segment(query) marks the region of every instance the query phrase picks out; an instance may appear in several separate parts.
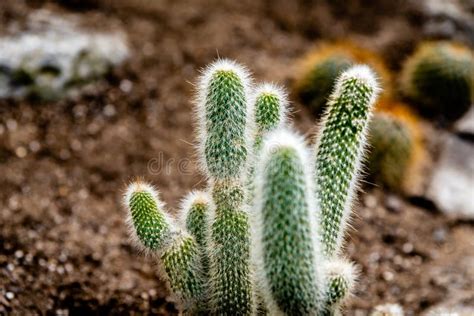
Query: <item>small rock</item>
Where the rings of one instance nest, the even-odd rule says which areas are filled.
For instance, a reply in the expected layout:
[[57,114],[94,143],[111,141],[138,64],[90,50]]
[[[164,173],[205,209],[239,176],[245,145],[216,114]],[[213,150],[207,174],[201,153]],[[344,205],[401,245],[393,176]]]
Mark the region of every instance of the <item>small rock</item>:
[[441,303],[432,307],[422,314],[424,316],[436,316],[440,315],[455,316],[470,316],[474,315],[474,306],[472,302],[472,296],[468,296],[462,298],[452,299],[449,301]]
[[394,278],[394,274],[392,272],[388,271],[384,271],[383,274],[383,276],[384,280],[388,281],[392,281]]
[[447,231],[444,227],[436,229],[433,233],[433,237],[434,241],[438,243],[442,243],[446,241],[447,233]]
[[404,245],[403,243],[402,249],[404,253],[409,254],[413,251],[414,247],[413,244],[409,243],[405,243]]
[[121,32],[105,33],[91,32],[80,28],[76,15],[59,16],[47,10],[38,10],[33,12],[27,17],[28,23],[28,29],[19,32],[10,30],[9,35],[0,37],[0,49],[2,53],[0,57],[0,98],[11,97],[21,97],[31,95],[35,95],[45,99],[56,99],[105,75],[111,67],[121,63],[129,56],[129,50],[124,36]]
[[470,110],[460,119],[456,122],[454,127],[457,133],[463,134],[474,135],[474,106],[471,106]]
[[6,292],[5,297],[9,300],[15,299],[14,298],[15,296],[13,292]]
[[440,211],[448,215],[457,219],[474,219],[474,158],[474,146],[468,142],[459,139],[453,136],[448,136],[444,142],[440,158],[437,164],[434,168],[434,172],[426,194],[428,199],[434,202]]
[[376,306],[370,315],[373,316],[404,316],[404,312],[402,307],[398,304],[382,304],[384,305],[380,305]]
[[395,213],[399,213],[401,211],[403,204],[402,206],[402,202],[400,198],[394,195],[391,194],[386,197],[385,203],[388,210]]

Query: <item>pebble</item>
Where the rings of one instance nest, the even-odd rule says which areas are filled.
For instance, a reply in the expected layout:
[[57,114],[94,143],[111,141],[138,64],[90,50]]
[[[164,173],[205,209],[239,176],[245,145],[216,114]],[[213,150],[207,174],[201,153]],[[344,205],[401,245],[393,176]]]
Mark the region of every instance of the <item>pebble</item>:
[[18,158],[22,158],[26,157],[27,153],[27,151],[25,147],[21,146],[15,149],[15,154],[16,154]]
[[133,87],[133,83],[129,80],[125,79],[120,82],[120,89],[125,93],[130,93]]
[[18,250],[14,252],[16,253],[14,254],[16,258],[20,259],[23,258],[24,254],[22,250]]
[[17,126],[17,122],[16,121],[12,119],[8,119],[6,122],[7,129],[10,131],[12,131],[16,130]]
[[370,315],[373,316],[404,316],[404,312],[402,307],[398,304],[392,304],[394,303],[390,304],[385,304],[376,306],[373,311]]
[[34,140],[29,143],[29,149],[34,153],[38,152],[41,148],[41,144],[38,141]]
[[5,297],[9,300],[10,300],[14,299],[15,295],[13,292],[6,292]]
[[432,235],[435,242],[442,243],[446,241],[447,235],[447,230],[444,228],[437,228],[433,233]]
[[375,208],[377,204],[377,199],[373,196],[369,194],[370,195],[366,195],[364,200],[365,204],[368,208]]
[[474,145],[469,142],[460,139],[452,135],[448,135],[443,144],[440,158],[437,164],[434,168],[434,172],[430,182],[426,193],[426,197],[433,202],[441,212],[452,218],[470,220],[474,219],[474,196],[473,192],[474,184],[474,159],[471,158],[474,156]]
[[413,244],[409,243],[405,243],[404,245],[403,243],[402,249],[404,253],[409,254],[413,251],[414,247]]
[[400,198],[394,195],[391,194],[386,197],[385,202],[386,205],[388,210],[395,213],[399,213],[401,211],[403,204]]
[[105,116],[110,117],[112,117],[116,115],[116,111],[115,106],[111,104],[107,104],[104,108],[103,112]]
[[392,281],[394,278],[394,274],[392,272],[388,271],[384,271],[383,273],[383,277],[385,281]]

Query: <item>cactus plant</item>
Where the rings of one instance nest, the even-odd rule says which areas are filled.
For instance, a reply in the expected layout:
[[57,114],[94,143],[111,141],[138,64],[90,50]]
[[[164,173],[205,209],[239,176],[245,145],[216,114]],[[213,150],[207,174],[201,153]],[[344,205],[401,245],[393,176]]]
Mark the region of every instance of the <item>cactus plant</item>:
[[407,59],[403,67],[401,78],[401,87],[404,94],[421,106],[422,113],[438,115],[448,120],[455,120],[464,114],[469,108],[473,101],[474,89],[473,68],[474,70],[474,54],[473,50],[460,44],[453,43],[445,41],[427,42],[420,44],[412,56]]
[[403,104],[393,102],[389,104],[382,103],[376,112],[372,121],[369,127],[369,140],[370,154],[368,157],[369,172],[371,180],[383,185],[394,191],[405,193],[409,193],[416,189],[421,180],[421,170],[424,161],[425,151],[420,132],[419,120],[415,114],[410,111],[408,107]]
[[294,86],[295,93],[303,104],[307,105],[312,111],[318,115],[322,115],[337,78],[342,72],[348,69],[354,64],[368,64],[374,69],[384,87],[384,90],[381,98],[389,97],[391,93],[391,75],[384,63],[378,55],[364,48],[358,46],[350,42],[338,42],[334,43],[324,43],[319,45],[307,54],[300,62],[299,67]]
[[[355,66],[344,72],[338,79],[326,113],[313,157],[301,136],[286,128],[286,95],[274,86],[262,85],[252,93],[249,76],[245,68],[233,62],[220,60],[208,67],[201,77],[197,102],[199,151],[202,168],[210,180],[206,192],[195,192],[188,195],[182,203],[180,221],[175,221],[166,213],[157,193],[151,186],[140,181],[130,184],[125,199],[130,219],[131,234],[141,247],[158,259],[162,278],[168,281],[171,290],[189,314],[242,315],[267,314],[336,315],[351,291],[354,280],[353,266],[339,257],[341,240],[352,203],[371,109],[379,88],[374,75],[367,66]],[[252,159],[252,152],[258,154],[258,159]]]

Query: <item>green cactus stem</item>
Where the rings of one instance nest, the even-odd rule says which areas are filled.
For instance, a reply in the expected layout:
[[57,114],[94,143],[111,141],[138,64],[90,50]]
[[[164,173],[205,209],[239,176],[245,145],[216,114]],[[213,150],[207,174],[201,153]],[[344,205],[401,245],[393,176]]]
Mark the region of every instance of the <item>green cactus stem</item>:
[[210,281],[212,294],[211,301],[215,315],[249,315],[254,312],[253,291],[253,286],[251,278],[250,263],[250,229],[248,215],[244,207],[244,189],[238,181],[228,180],[222,180],[213,184],[212,195],[215,205],[211,227],[211,237],[210,242],[211,258]]
[[168,283],[173,293],[182,305],[184,310],[192,310],[203,297],[203,280],[200,274],[200,260],[198,246],[194,238],[183,231],[179,230],[164,211],[164,207],[153,187],[143,182],[133,182],[129,187],[125,195],[125,204],[129,212],[132,239],[138,240],[139,245],[150,254],[156,254],[159,259],[161,278]]
[[302,139],[291,132],[283,130],[271,134],[265,141],[262,158],[257,168],[256,227],[255,235],[253,239],[255,250],[255,257],[261,270],[258,274],[263,288],[263,296],[268,306],[270,315],[281,313],[288,315],[315,315],[320,308],[321,295],[324,288],[321,270],[323,263],[323,257],[320,252],[317,236],[317,220],[313,213],[315,207],[310,166],[307,150]]
[[368,66],[355,66],[342,73],[337,80],[335,90],[330,98],[327,111],[324,116],[316,147],[316,181],[317,199],[321,208],[321,229],[323,248],[326,255],[330,257],[338,253],[342,243],[344,230],[349,217],[356,188],[356,184],[366,141],[367,128],[372,108],[378,92],[378,83],[373,73]]
[[210,270],[210,297],[212,312],[219,315],[250,315],[254,312],[253,289],[250,267],[250,235],[248,215],[244,205],[245,193],[242,184],[251,147],[253,105],[249,100],[249,75],[242,66],[227,60],[219,60],[206,69],[200,80],[201,92],[198,102],[200,137],[200,154],[208,176],[211,180],[211,187],[213,202],[213,209],[210,227],[210,246],[212,250]]
[[244,170],[250,146],[250,122],[252,113],[250,103],[248,102],[250,77],[245,68],[231,61],[225,60],[218,60],[206,69],[201,77],[198,104],[200,154],[205,171],[211,176],[218,179],[240,176]]
[[342,315],[341,310],[344,304],[351,295],[357,274],[353,264],[342,259],[336,259],[328,262],[326,269],[326,275],[327,283],[325,297],[324,310],[320,313],[323,315]]

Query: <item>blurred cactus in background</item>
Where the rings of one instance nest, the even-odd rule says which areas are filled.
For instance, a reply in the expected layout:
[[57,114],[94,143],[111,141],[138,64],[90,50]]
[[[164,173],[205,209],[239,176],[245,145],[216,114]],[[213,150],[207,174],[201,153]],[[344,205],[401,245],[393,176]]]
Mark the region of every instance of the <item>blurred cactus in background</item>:
[[180,221],[173,220],[164,209],[156,191],[149,185],[139,181],[130,185],[125,196],[132,236],[143,250],[158,257],[161,276],[181,304],[181,308],[189,314],[244,315],[260,314],[311,315],[336,315],[351,293],[356,275],[353,265],[341,257],[345,228],[350,217],[366,141],[366,137],[372,110],[379,90],[376,76],[368,66],[354,66],[343,72],[336,81],[313,153],[309,149],[303,138],[286,127],[287,100],[285,92],[273,85],[265,84],[253,89],[249,75],[245,68],[231,61],[220,60],[207,67],[201,77],[197,104],[199,153],[202,167],[210,182],[206,192],[190,193],[182,203]]
[[410,111],[408,107],[400,103],[391,102],[390,104],[381,103],[371,122],[369,129],[369,145],[370,151],[368,164],[370,176],[375,182],[385,186],[394,191],[402,193],[409,193],[412,189],[418,185],[421,177],[421,168],[426,150],[423,143],[421,134],[419,120],[415,114]]
[[427,42],[420,44],[412,56],[407,59],[403,67],[401,79],[401,88],[403,93],[421,107],[422,112],[432,116],[440,116],[447,120],[455,120],[462,116],[469,108],[473,101],[474,85],[474,54],[473,50],[460,44],[444,41],[438,42]]
[[355,64],[367,64],[375,71],[384,89],[381,95],[381,98],[389,97],[392,91],[391,86],[391,77],[390,73],[379,56],[373,52],[349,42],[338,42],[331,44],[329,43],[321,44],[308,53],[300,62],[294,86],[295,93],[302,103],[310,108],[316,115],[321,115],[324,111],[328,99],[331,94],[335,81],[340,74]]

